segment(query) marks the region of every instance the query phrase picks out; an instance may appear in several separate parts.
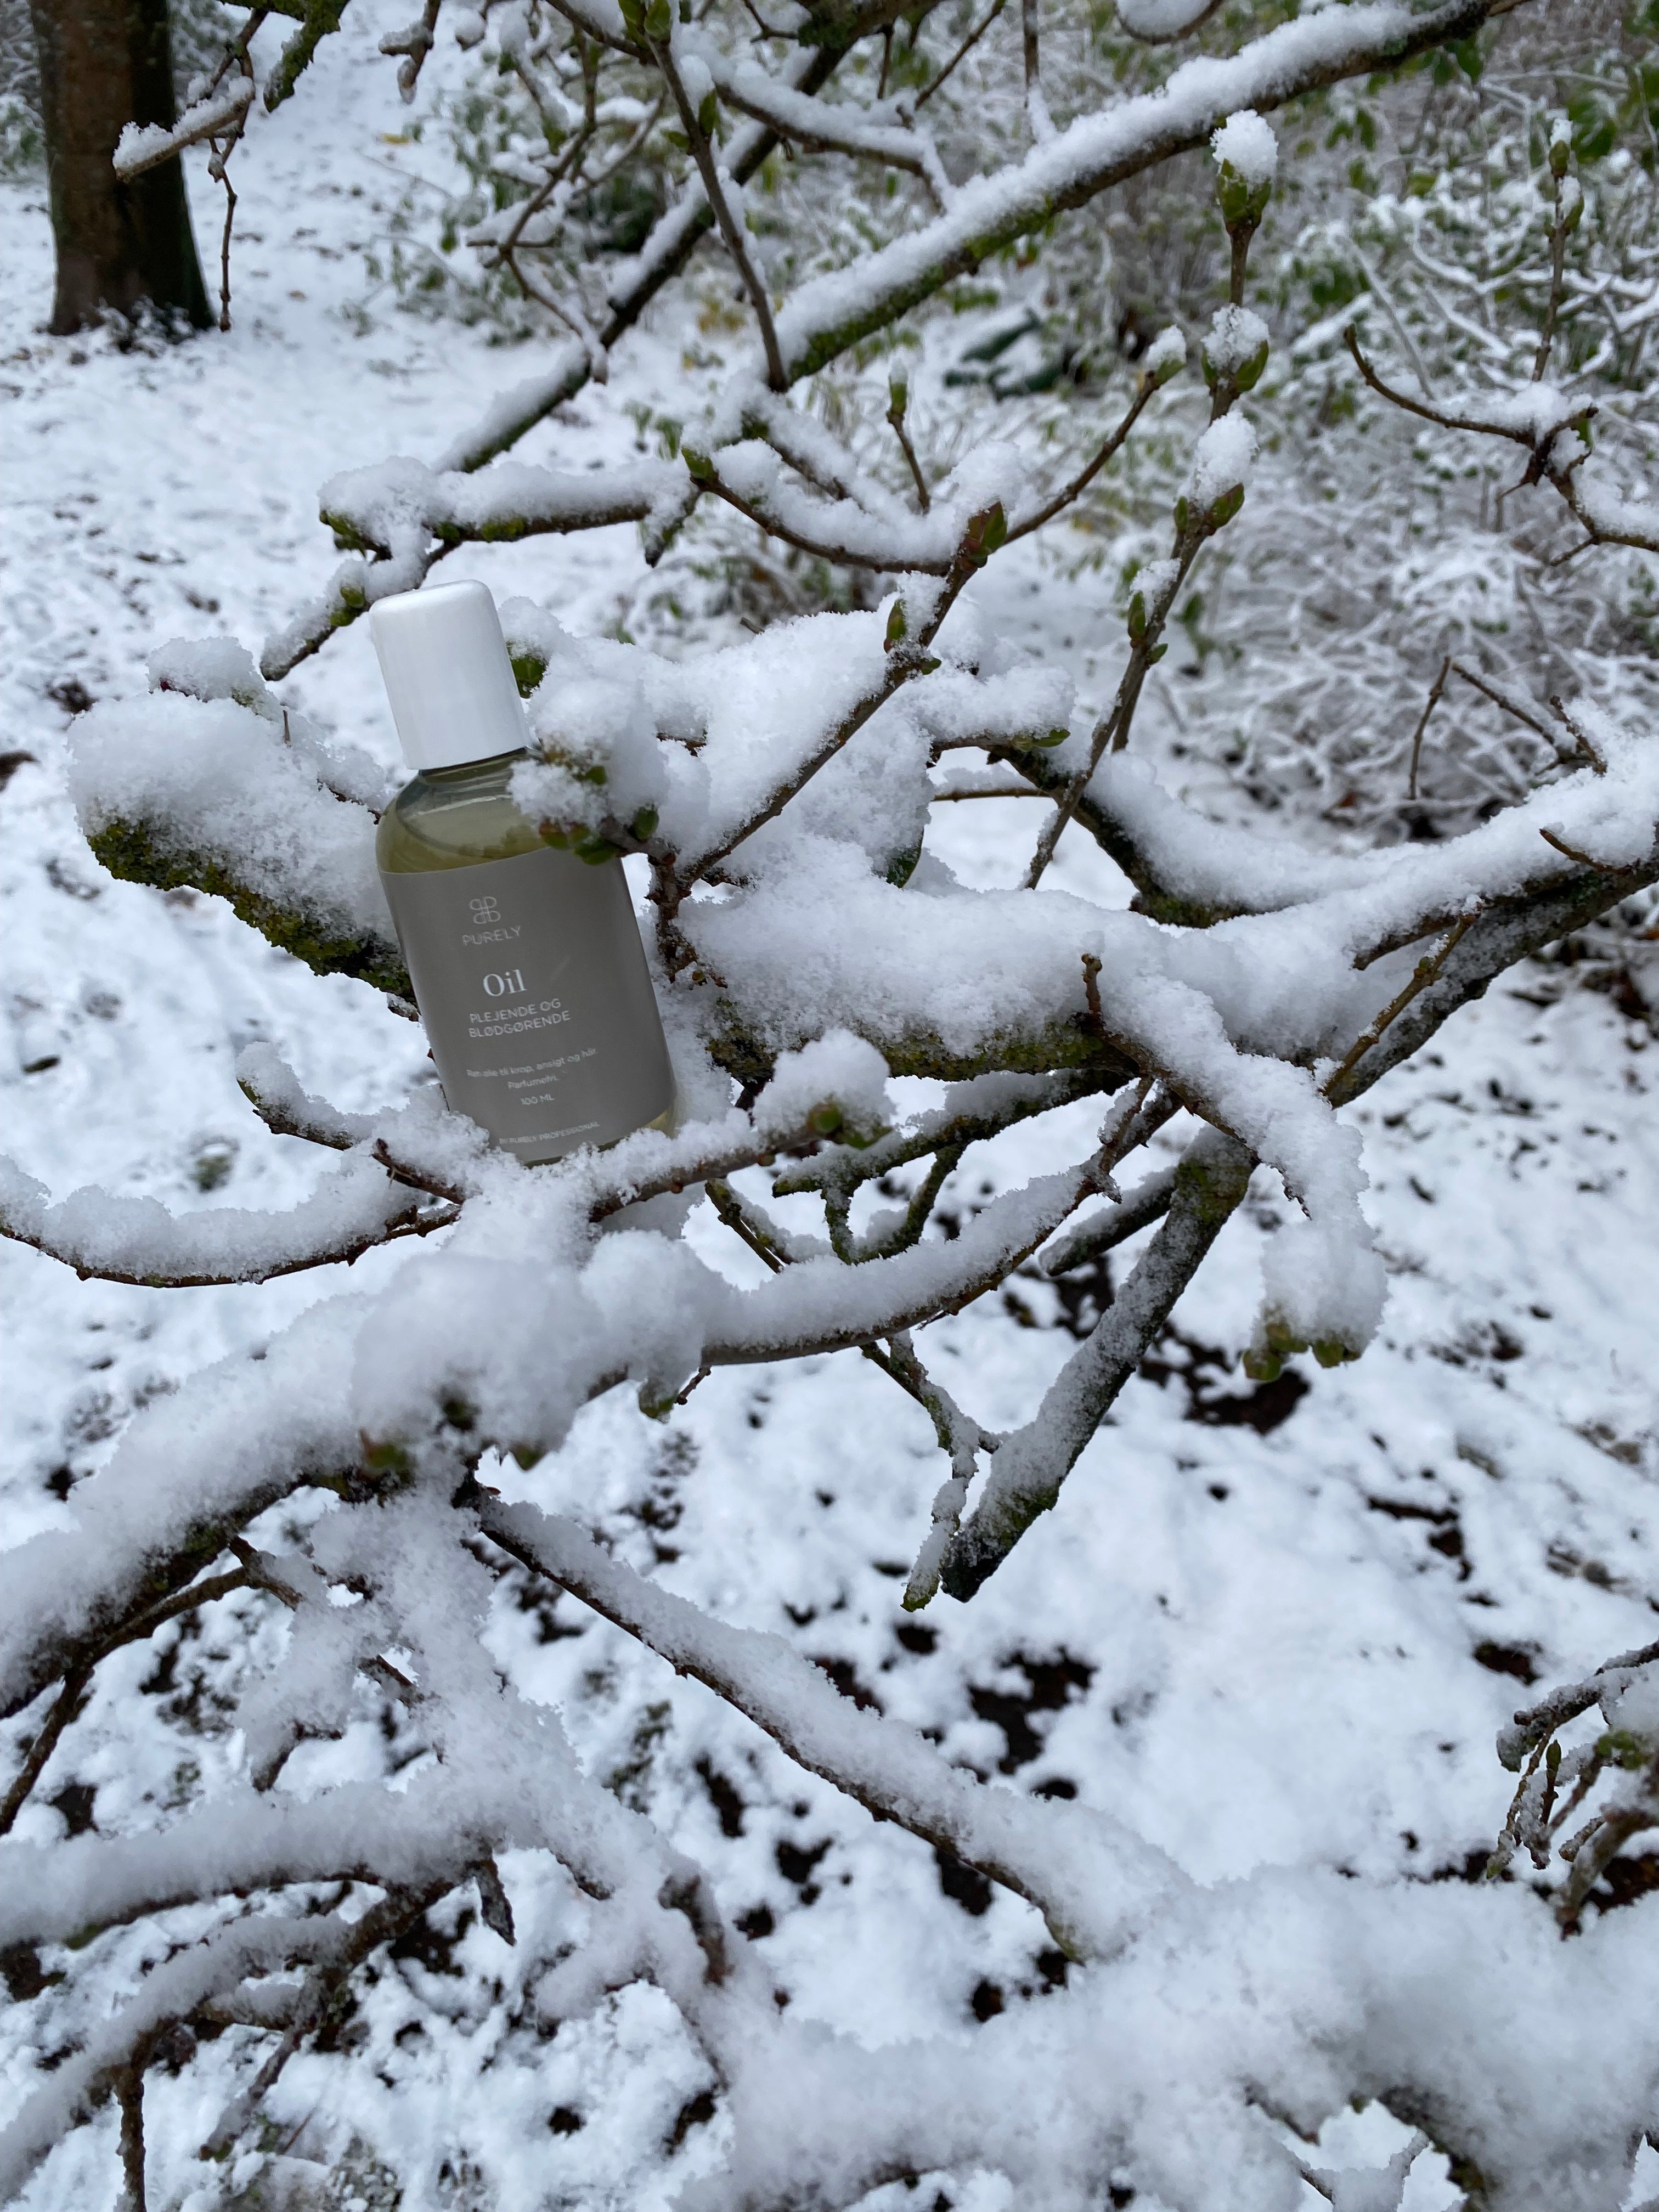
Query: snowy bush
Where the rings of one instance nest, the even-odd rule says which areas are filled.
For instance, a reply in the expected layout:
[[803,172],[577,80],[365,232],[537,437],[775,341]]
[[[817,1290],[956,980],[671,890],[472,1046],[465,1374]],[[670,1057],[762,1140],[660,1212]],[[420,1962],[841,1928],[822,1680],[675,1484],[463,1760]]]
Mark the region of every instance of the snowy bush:
[[[457,436],[441,464],[374,459],[323,488],[346,559],[321,597],[251,658],[229,641],[166,646],[149,695],[76,724],[74,797],[93,850],[112,873],[222,897],[319,975],[346,976],[408,1006],[370,853],[381,776],[269,688],[459,547],[632,520],[659,562],[701,512],[868,580],[869,602],[672,654],[509,601],[502,619],[536,744],[514,784],[550,841],[636,856],[675,1067],[678,1125],[527,1170],[447,1113],[428,1085],[379,1114],[311,1097],[269,1048],[238,1067],[252,1109],[274,1131],[342,1155],[285,1216],[82,1191],[52,1201],[6,1164],[0,1228],[88,1276],[157,1286],[255,1283],[402,1242],[404,1263],[374,1291],[314,1307],[133,1419],[72,1525],[5,1554],[4,1705],[15,1750],[0,1826],[0,1955],[35,2054],[0,2145],[1,2194],[112,2101],[129,2203],[146,2203],[145,2081],[205,2162],[169,2198],[205,2207],[304,2201],[265,2104],[284,2068],[317,2051],[359,2075],[366,2111],[410,2023],[376,2010],[384,1963],[414,1959],[423,2037],[494,2036],[501,2077],[564,2027],[650,2025],[682,2103],[635,2198],[690,2207],[848,2207],[943,2175],[988,2203],[1394,2212],[1432,2145],[1481,2212],[1616,2212],[1653,2127],[1659,2031],[1607,1923],[1582,1908],[1614,1855],[1659,1820],[1659,1647],[1615,1658],[1517,1716],[1498,1748],[1521,1782],[1493,1877],[1571,1863],[1548,1893],[1348,1880],[1304,1868],[1202,1886],[1121,1813],[1021,1794],[956,1765],[788,1644],[659,1588],[579,1518],[546,1508],[584,1409],[626,1394],[663,1421],[715,1370],[859,1351],[927,1418],[939,1454],[928,1524],[912,1530],[903,1604],[969,1603],[1044,1519],[1257,1178],[1299,1216],[1272,1238],[1248,1374],[1260,1384],[1300,1352],[1334,1368],[1364,1353],[1388,1291],[1346,1109],[1516,963],[1638,901],[1659,879],[1659,770],[1644,689],[1607,700],[1554,671],[1548,636],[1498,672],[1437,640],[1404,720],[1397,690],[1372,708],[1364,775],[1432,789],[1435,717],[1469,688],[1526,734],[1450,835],[1315,848],[1208,818],[1161,781],[1137,744],[1184,595],[1250,533],[1265,471],[1290,477],[1310,371],[1278,375],[1252,246],[1294,162],[1268,116],[1445,50],[1467,57],[1483,0],[1375,1],[1256,26],[1162,0],[1124,10],[1147,78],[1117,89],[1080,63],[1048,70],[1030,0],[996,99],[930,135],[931,98],[986,27],[884,2],[708,11],[610,0],[468,9],[455,21],[541,118],[501,150],[514,190],[479,224],[489,253],[567,333],[538,372]],[[799,1769],[932,1849],[957,1880],[997,1885],[1046,1928],[1056,1987],[1042,2003],[988,2016],[971,2041],[866,2039],[794,2018],[696,1861],[650,1817],[648,1717],[608,1776],[502,1659],[505,1617],[568,1595],[754,1723]],[[1572,128],[1526,131],[1488,344],[1412,377],[1409,354],[1449,299],[1327,331],[1334,441],[1453,471],[1501,455],[1517,532],[1612,575],[1659,552],[1659,506],[1596,445]],[[904,368],[934,308],[995,258],[1164,164],[1205,162],[1217,291],[1186,335],[1150,332],[1085,445],[993,434],[965,404],[956,451],[920,445]],[[1091,724],[1067,678],[1001,635],[975,583],[1006,548],[1074,510],[1149,442],[1167,505],[1128,581],[1116,682]],[[591,379],[675,286],[740,308],[748,352],[716,405],[626,468],[562,474],[510,449]],[[203,1681],[221,1722],[122,1832],[62,1835],[36,1784],[192,1620],[210,1636]],[[940,1380],[917,1332],[1032,1270],[1062,1285],[1109,1251],[1135,1257],[1027,1419],[994,1433]],[[1030,794],[1041,823],[1023,886],[984,892],[928,850],[935,803],[994,787]],[[544,2202],[534,2143],[568,2124],[538,2112],[493,2166],[422,2172],[411,2154],[405,2202]],[[1045,1171],[944,1225],[939,1194],[958,1164],[1016,1124],[1052,1132]],[[1305,2147],[1356,2100],[1418,2131],[1383,2171],[1329,2172]],[[246,35],[170,141],[210,138],[220,171],[254,102]],[[1126,909],[1054,887],[1062,839],[1089,839],[1133,887]],[[630,166],[649,229],[623,254],[604,194]],[[747,1289],[689,1232],[700,1198],[752,1267]],[[307,12],[265,96],[277,106],[325,28]],[[412,89],[436,31],[437,0],[398,40]],[[396,2166],[398,2124],[381,2114],[374,2153]]]

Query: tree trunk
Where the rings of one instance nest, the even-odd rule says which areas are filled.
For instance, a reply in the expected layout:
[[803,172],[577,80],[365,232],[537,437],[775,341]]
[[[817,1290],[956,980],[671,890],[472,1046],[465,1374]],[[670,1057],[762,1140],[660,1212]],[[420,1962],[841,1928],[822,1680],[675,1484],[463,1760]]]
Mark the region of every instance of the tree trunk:
[[56,262],[56,289],[50,331],[62,336],[94,324],[106,307],[130,316],[143,300],[202,329],[212,321],[196,250],[179,160],[176,157],[124,184],[112,167],[115,144],[127,122],[169,127],[176,120],[167,0],[30,0],[38,56]]

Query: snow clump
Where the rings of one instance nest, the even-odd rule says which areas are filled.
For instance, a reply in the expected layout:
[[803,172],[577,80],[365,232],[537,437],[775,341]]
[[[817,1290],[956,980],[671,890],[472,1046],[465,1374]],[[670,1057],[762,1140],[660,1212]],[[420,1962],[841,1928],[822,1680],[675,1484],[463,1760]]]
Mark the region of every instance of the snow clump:
[[1244,486],[1257,455],[1257,438],[1254,428],[1243,416],[1233,411],[1210,425],[1198,440],[1183,495],[1192,507],[1200,512],[1207,511],[1228,494]]
[[839,1133],[855,1141],[868,1141],[890,1124],[894,1115],[886,1092],[888,1069],[883,1056],[873,1046],[845,1029],[834,1029],[798,1050],[781,1055],[774,1075],[757,1101],[753,1117],[761,1131],[781,1139],[809,1126],[824,1134]]
[[1265,367],[1269,346],[1268,327],[1259,315],[1247,308],[1229,304],[1216,310],[1202,354],[1207,382],[1213,383],[1224,378],[1233,380],[1244,391],[1252,387]]
[[1212,154],[1219,167],[1231,167],[1246,185],[1253,189],[1272,185],[1276,176],[1278,143],[1270,125],[1254,110],[1245,109],[1233,114],[1212,134]]
[[1161,331],[1147,348],[1141,359],[1140,367],[1145,375],[1158,384],[1167,382],[1187,362],[1187,345],[1184,335],[1177,325],[1170,325]]

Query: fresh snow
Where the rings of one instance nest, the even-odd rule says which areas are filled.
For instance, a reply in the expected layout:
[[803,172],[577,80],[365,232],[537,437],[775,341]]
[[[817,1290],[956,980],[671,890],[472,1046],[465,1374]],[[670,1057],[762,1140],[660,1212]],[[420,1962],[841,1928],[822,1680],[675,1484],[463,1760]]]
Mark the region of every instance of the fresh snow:
[[[300,2191],[334,2163],[361,2178],[395,2167],[408,2210],[550,2196],[618,2212],[734,2203],[725,2120],[678,2121],[713,2085],[671,1994],[629,1981],[653,1899],[681,1851],[713,1869],[745,1975],[788,2000],[768,2069],[744,2076],[748,2108],[784,2109],[824,2172],[910,2203],[860,2154],[928,2160],[918,2201],[994,2212],[1066,2185],[1103,2081],[1121,2089],[1139,2172],[1175,2202],[1185,2191],[1277,2188],[1288,2212],[1322,2201],[1268,2171],[1279,2131],[1261,2111],[1198,2098],[1206,2066],[1253,2072],[1348,2212],[1389,2205],[1406,2125],[1346,2107],[1362,2044],[1377,2096],[1421,2063],[1488,2115],[1531,2204],[1618,2206],[1659,2191],[1659,2153],[1626,2186],[1624,2129],[1652,2105],[1653,1905],[1592,1917],[1564,1946],[1522,1881],[1480,1888],[1513,1782],[1493,1749],[1516,1705],[1652,1638],[1659,1152],[1648,1029],[1603,998],[1507,979],[1349,1111],[1340,1152],[1320,1152],[1331,1210],[1363,1206],[1389,1291],[1365,1358],[1249,1393],[1237,1358],[1268,1277],[1310,1231],[1267,1171],[1046,1520],[968,1608],[939,1600],[918,1620],[898,1607],[942,1474],[927,1417],[853,1352],[719,1369],[665,1425],[629,1389],[554,1407],[535,1382],[539,1346],[597,1375],[631,1329],[665,1252],[646,1208],[550,1284],[546,1240],[572,1239],[567,1218],[431,1112],[420,1035],[363,984],[318,980],[246,931],[219,901],[144,890],[103,874],[76,823],[118,796],[181,793],[191,751],[212,732],[216,780],[191,787],[210,833],[301,891],[319,838],[337,842],[342,920],[385,927],[349,836],[394,775],[395,751],[362,624],[283,682],[254,677],[247,652],[318,589],[333,562],[317,488],[367,451],[431,457],[465,425],[511,421],[563,372],[368,303],[357,256],[422,149],[355,139],[319,170],[340,116],[402,127],[391,68],[349,14],[327,68],[243,152],[236,328],[185,348],[128,352],[38,335],[50,275],[40,190],[9,185],[7,744],[33,754],[0,794],[9,1058],[2,1064],[6,1198],[63,1237],[214,1250],[357,1188],[361,1154],[344,1164],[269,1133],[237,1078],[364,1145],[474,1177],[492,1247],[516,1224],[526,1291],[492,1350],[563,1443],[531,1471],[493,1464],[503,1531],[550,1527],[676,1650],[725,1663],[803,1741],[872,1741],[927,1790],[975,1767],[996,1792],[972,1816],[1073,1833],[1061,1869],[1103,1924],[1115,1882],[1173,1900],[1153,1940],[1068,1969],[1041,1913],[1007,1889],[981,1893],[573,1598],[494,1589],[480,1571],[423,1590],[421,1522],[387,1516],[401,1602],[433,1665],[499,1667],[558,1711],[611,1826],[569,1833],[557,1729],[526,1730],[508,1771],[412,1758],[390,1795],[373,1703],[325,1709],[326,1654],[386,1625],[305,1601],[291,1626],[267,1626],[246,1593],[112,1662],[73,1747],[59,1755],[0,1873],[0,1917],[45,1900],[64,1937],[95,1900],[337,1869],[315,1847],[324,1788],[351,1790],[379,1863],[418,1877],[434,1832],[505,1826],[501,1874],[521,1930],[573,1954],[538,1988],[470,1905],[452,1905],[448,1961],[400,1960],[363,1994],[352,2059],[318,2051],[289,2068],[270,2104],[272,2144],[221,2180],[194,2152],[246,2069],[244,2034],[148,2087],[154,2202],[206,2212],[258,2185]],[[1443,848],[1350,864],[1218,827],[1191,842],[1184,883],[1248,894],[1200,975],[1172,948],[1139,1006],[1127,988],[1166,934],[1075,832],[1048,881],[1075,927],[1062,975],[991,898],[970,939],[969,891],[1010,891],[1042,809],[1003,799],[936,809],[905,893],[848,858],[885,864],[872,794],[915,787],[933,746],[975,730],[1087,729],[1114,663],[1094,646],[1121,633],[1109,584],[1011,549],[946,627],[947,665],[871,722],[790,826],[751,841],[747,883],[689,910],[696,941],[716,961],[752,960],[780,1044],[854,1019],[878,1034],[914,953],[968,971],[949,1013],[964,1036],[1036,999],[1069,1015],[1084,948],[1119,949],[1100,986],[1200,1076],[1233,1070],[1200,1006],[1220,993],[1237,1043],[1365,1017],[1409,970],[1381,963],[1360,1002],[1295,1003],[1303,946],[1280,909],[1343,888],[1331,945],[1420,896]],[[181,1541],[206,1511],[259,1511],[297,1451],[324,1472],[430,1389],[480,1262],[455,1234],[264,1285],[168,1291],[79,1281],[70,1267],[0,1245],[15,1376],[0,1404],[7,1544],[50,1546],[50,1581],[67,1631],[92,1629],[141,1513],[152,1546]],[[715,839],[766,789],[809,671],[827,715],[878,666],[882,617],[870,617],[838,670],[809,623],[677,671],[605,635],[626,608],[639,557],[633,525],[468,550],[450,565],[548,606],[549,690],[538,729],[561,736],[556,671],[627,761],[641,699],[680,739],[657,793]],[[1054,1381],[1075,1312],[1036,1261],[1010,1286],[920,1337],[929,1365],[977,1421],[1018,1429]],[[960,1235],[906,1255],[899,1289],[1036,1236],[1087,1152],[1098,1103],[1018,1127],[965,1159],[946,1195]],[[648,1382],[700,1354],[693,1322],[748,1357],[804,1287],[773,1287],[705,1204],[641,1363]],[[0,2120],[52,2130],[100,2059],[108,2019],[53,1990],[0,2013]],[[775,1133],[833,1097],[860,1133],[967,1099],[890,1080],[872,1046],[819,1034],[757,1102]],[[563,483],[638,462],[625,404],[678,374],[679,345],[648,332],[524,463]],[[282,1706],[346,1733],[307,1747],[276,1805],[251,1799],[241,1747],[180,1717],[240,1680],[252,1652],[283,1685]],[[98,1939],[102,1991],[211,1967],[187,1903]],[[106,2212],[118,2196],[114,2117],[71,2137],[26,2187],[27,2212]],[[1103,768],[1094,793],[1152,839],[1191,822],[1137,761]],[[1563,780],[1541,819],[1613,861],[1619,823],[1592,779]],[[338,1575],[319,1489],[257,1524],[257,1541],[296,1575],[300,1522]],[[1494,884],[1555,866],[1531,824],[1479,833]],[[636,1852],[644,1887],[586,1895],[533,1846],[552,1836],[574,1869]],[[251,1961],[277,1936],[264,1904],[213,1939]],[[768,1192],[776,1170],[734,1170],[804,1241],[822,1215]],[[674,1139],[616,1159],[619,1195],[672,1166]],[[1406,2183],[1404,2212],[1458,2202],[1437,2156]],[[1305,1127],[1311,1103],[1279,1070],[1262,1129]],[[94,1791],[95,1828],[49,1863],[75,1801]],[[981,653],[983,640],[1038,641],[1042,673]],[[1563,2094],[1571,2095],[1579,2168],[1551,2169]],[[757,2166],[738,2179],[775,2203],[793,2178]],[[1617,1711],[1652,1726],[1650,1684],[1629,1686]],[[817,1661],[883,1708],[830,1698]],[[1023,2194],[991,2172],[999,2149],[1025,2161]],[[1375,1317],[1375,1275],[1334,1285]],[[697,1097],[694,1126],[720,1127],[723,1100]]]
[[1246,185],[1253,188],[1272,184],[1277,173],[1278,143],[1271,125],[1253,109],[1243,109],[1232,114],[1211,137],[1211,149],[1217,165],[1231,167]]

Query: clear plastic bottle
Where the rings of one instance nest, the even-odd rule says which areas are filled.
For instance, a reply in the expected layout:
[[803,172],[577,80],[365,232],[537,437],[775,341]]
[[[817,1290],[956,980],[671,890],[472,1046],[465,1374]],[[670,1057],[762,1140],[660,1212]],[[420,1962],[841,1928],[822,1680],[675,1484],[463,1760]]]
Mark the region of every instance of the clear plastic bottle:
[[665,1125],[672,1103],[673,1076],[621,860],[592,864],[546,845],[510,796],[511,771],[526,756],[528,736],[493,600],[482,584],[461,583],[387,598],[372,609],[371,627],[405,756],[417,773],[384,814],[377,836],[377,862],[447,1100],[528,1164],[557,1158],[583,1145],[605,1146],[645,1125]]

